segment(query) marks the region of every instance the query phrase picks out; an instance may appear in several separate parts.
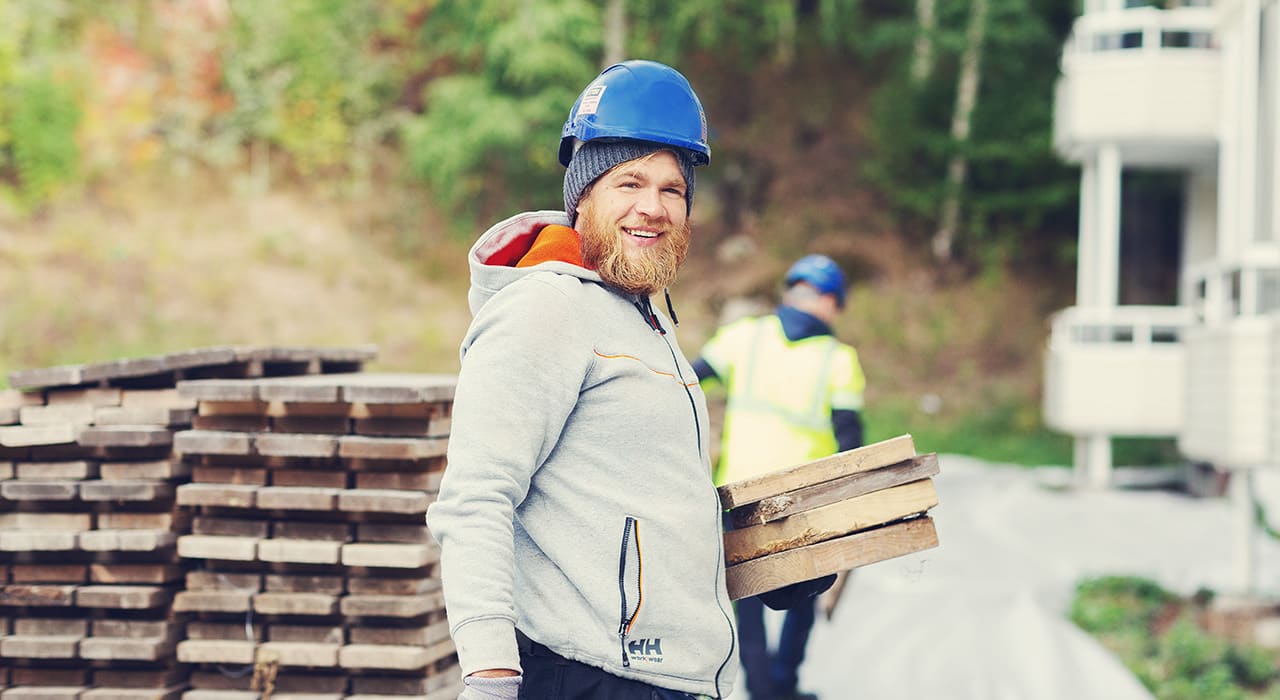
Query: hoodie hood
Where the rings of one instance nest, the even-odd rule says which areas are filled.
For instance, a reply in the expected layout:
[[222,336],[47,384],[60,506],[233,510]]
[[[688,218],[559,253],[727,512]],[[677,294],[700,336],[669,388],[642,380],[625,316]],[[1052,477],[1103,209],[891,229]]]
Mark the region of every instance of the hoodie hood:
[[574,246],[577,233],[570,228],[567,215],[563,211],[544,210],[519,214],[496,224],[482,234],[469,251],[468,257],[471,279],[468,301],[473,316],[500,290],[536,271],[549,271],[574,276],[586,281],[604,284],[598,273],[585,267],[581,260],[580,246]]

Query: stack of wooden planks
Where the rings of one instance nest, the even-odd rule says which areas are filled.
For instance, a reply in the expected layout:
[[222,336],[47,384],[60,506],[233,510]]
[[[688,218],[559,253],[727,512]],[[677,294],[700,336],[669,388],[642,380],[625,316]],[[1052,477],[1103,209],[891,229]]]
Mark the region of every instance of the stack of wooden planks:
[[[176,650],[180,661],[197,666],[184,700],[252,700],[272,684],[275,698],[302,693],[309,699],[453,700],[461,690],[461,678],[444,611],[437,568],[439,553],[425,526],[424,515],[438,488],[444,468],[455,377],[450,375],[402,375],[373,373],[273,379],[188,381],[179,384],[179,395],[199,402],[193,430],[176,434],[175,450],[192,473],[192,482],[177,488],[177,503],[191,515],[191,533],[178,539],[179,556],[199,562],[174,600],[174,610],[196,616]],[[244,669],[239,677],[221,672],[226,668]]]
[[926,512],[938,503],[932,480],[939,470],[936,454],[917,455],[912,437],[906,435],[720,487],[719,494],[732,526],[724,534],[729,596],[736,600],[811,579],[931,548],[938,544],[935,526]]
[[197,404],[176,394],[175,384],[185,377],[238,377],[357,370],[376,353],[372,348],[273,348],[215,347],[158,356],[13,372],[8,379],[15,390],[0,392],[0,659],[0,686],[5,700],[52,700],[81,697],[87,700],[162,700],[176,697],[186,686],[186,670],[176,661],[175,646],[185,633],[183,617],[172,612],[171,601],[184,577],[176,549],[178,535],[188,530],[190,515],[175,508],[175,487],[188,479],[189,467],[170,459],[174,432],[190,426]]

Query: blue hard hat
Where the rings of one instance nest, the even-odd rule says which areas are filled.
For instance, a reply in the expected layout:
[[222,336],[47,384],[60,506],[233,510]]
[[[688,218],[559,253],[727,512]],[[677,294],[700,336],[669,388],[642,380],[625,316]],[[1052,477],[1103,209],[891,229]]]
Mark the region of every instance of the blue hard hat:
[[560,163],[567,166],[572,158],[576,140],[584,142],[603,138],[640,140],[675,146],[689,151],[695,165],[707,165],[710,161],[705,114],[699,100],[685,77],[668,65],[646,60],[632,60],[609,66],[586,87],[575,102],[563,128],[559,154]]
[[818,254],[811,254],[803,257],[793,264],[786,274],[784,281],[785,286],[789,287],[799,282],[805,282],[815,287],[822,293],[835,295],[839,305],[844,307],[846,292],[846,280],[843,271],[830,257]]

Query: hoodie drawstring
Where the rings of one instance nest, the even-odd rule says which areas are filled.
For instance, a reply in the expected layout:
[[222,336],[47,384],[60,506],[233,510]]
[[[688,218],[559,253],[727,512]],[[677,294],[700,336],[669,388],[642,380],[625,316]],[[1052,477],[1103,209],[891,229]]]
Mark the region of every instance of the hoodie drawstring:
[[655,331],[665,336],[665,332],[652,309],[651,303],[648,297],[642,297],[633,301],[633,304],[644,318],[647,324]]
[[670,316],[674,325],[678,327],[679,321],[673,307],[670,294],[668,289],[664,287],[664,293],[666,305]]

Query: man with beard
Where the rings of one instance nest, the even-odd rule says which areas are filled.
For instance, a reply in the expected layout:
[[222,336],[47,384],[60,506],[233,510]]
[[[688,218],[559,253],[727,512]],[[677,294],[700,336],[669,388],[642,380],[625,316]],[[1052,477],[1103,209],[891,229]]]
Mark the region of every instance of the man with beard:
[[707,409],[695,373],[674,339],[672,321],[649,300],[672,281],[687,252],[695,167],[710,162],[703,109],[685,77],[666,65],[632,60],[606,69],[583,91],[569,114],[560,146],[565,210],[519,214],[483,233],[469,253],[473,321],[463,341],[445,477],[427,520],[441,547],[441,569],[448,619],[466,684],[461,699],[687,700],[696,696],[727,697],[738,667],[732,607],[725,587],[719,500],[710,474]]

